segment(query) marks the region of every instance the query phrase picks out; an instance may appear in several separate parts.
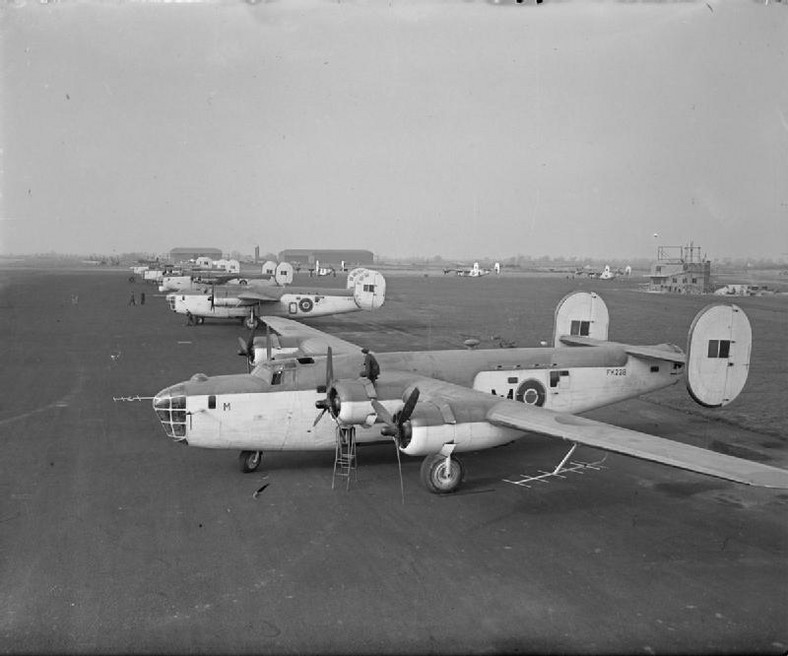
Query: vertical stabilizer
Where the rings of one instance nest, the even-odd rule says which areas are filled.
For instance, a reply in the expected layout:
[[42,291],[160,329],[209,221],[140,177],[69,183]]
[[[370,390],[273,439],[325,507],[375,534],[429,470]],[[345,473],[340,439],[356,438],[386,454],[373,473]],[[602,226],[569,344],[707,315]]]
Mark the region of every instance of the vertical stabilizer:
[[752,337],[751,326],[745,313],[737,305],[709,305],[697,314],[689,330],[687,353],[687,385],[689,393],[695,401],[704,406],[715,407],[726,405],[736,398],[743,388],[748,377]]
[[282,262],[277,264],[275,270],[275,281],[279,286],[284,286],[292,284],[294,272],[293,266],[287,262]]
[[373,270],[367,270],[355,279],[354,292],[354,296],[357,306],[363,310],[371,310],[376,309],[382,306],[385,299],[386,281],[382,274]]
[[348,273],[346,288],[349,289],[355,289],[356,280],[369,270],[365,268],[355,268]]
[[564,335],[581,336],[602,340],[608,340],[609,314],[603,299],[593,292],[573,292],[564,297],[559,303],[555,312],[554,336],[553,344],[556,348],[561,346],[560,337]]

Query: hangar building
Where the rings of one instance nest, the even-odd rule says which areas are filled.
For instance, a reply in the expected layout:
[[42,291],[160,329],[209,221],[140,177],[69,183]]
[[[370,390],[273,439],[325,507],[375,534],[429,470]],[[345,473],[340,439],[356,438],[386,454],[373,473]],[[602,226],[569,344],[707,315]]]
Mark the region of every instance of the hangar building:
[[374,261],[374,255],[371,251],[365,250],[341,249],[285,249],[278,254],[279,262],[288,262],[294,265],[314,265],[316,259],[322,265],[331,265],[338,267],[344,261],[347,267],[351,267],[359,265],[372,265]]
[[222,259],[222,250],[215,248],[188,248],[180,247],[178,248],[174,248],[169,251],[169,257],[172,262],[181,262],[196,259],[199,257],[208,257],[213,260]]

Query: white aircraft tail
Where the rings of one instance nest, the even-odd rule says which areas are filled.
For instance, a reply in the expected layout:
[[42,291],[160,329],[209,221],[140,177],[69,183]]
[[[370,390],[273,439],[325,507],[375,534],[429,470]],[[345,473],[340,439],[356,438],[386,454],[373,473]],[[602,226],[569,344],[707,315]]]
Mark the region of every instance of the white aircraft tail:
[[277,284],[281,286],[286,286],[292,284],[293,281],[294,271],[293,267],[290,263],[282,262],[276,265],[274,275],[274,279]]
[[356,280],[365,273],[369,271],[368,269],[364,268],[355,268],[348,273],[346,288],[349,289],[355,289]]
[[274,276],[276,273],[277,263],[269,260],[265,262],[262,266],[261,272],[263,275],[267,275]]
[[690,395],[698,403],[707,407],[718,407],[726,405],[735,399],[744,387],[748,376],[752,339],[752,331],[746,314],[736,305],[709,305],[697,314],[689,330],[687,350],[687,387]]
[[555,312],[554,335],[553,343],[556,348],[562,346],[561,336],[567,335],[588,337],[599,340],[608,340],[609,314],[603,299],[593,292],[574,292],[565,296],[559,303]]
[[382,306],[385,299],[386,281],[382,274],[376,271],[370,270],[366,270],[355,278],[354,287],[354,296],[357,306],[364,310],[371,310],[376,309]]

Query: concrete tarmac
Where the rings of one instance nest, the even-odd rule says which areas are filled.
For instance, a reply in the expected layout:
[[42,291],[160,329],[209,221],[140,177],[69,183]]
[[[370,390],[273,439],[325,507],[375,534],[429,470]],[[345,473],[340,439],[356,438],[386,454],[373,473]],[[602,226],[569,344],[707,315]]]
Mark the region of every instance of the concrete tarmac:
[[[256,474],[239,473],[236,452],[199,450],[174,444],[166,437],[148,401],[113,403],[113,396],[148,396],[201,370],[209,375],[246,371],[243,359],[234,355],[241,326],[216,323],[192,328],[168,311],[153,287],[129,283],[125,272],[5,270],[0,294],[3,388],[0,410],[0,653],[785,653],[788,648],[788,493],[756,489],[615,455],[606,456],[603,469],[525,488],[503,481],[556,466],[566,446],[542,437],[528,437],[506,447],[464,456],[466,484],[458,494],[441,497],[429,494],[418,482],[419,459],[403,460],[404,505],[392,446],[361,448],[357,481],[331,490],[333,453],[268,453]],[[426,280],[389,278],[390,299],[380,312],[327,319],[312,324],[377,350],[457,346],[457,327],[445,325],[439,297],[469,317],[480,302],[466,280]],[[589,413],[593,418],[705,446],[740,450],[764,462],[786,466],[788,450],[778,432],[747,431],[730,416],[723,422],[666,405],[653,396]],[[517,328],[521,346],[534,344],[550,330],[550,316],[570,281],[556,287],[549,307],[541,301]],[[539,295],[529,284],[500,280],[504,290],[527,304]],[[617,322],[630,292],[610,289],[611,321]],[[754,333],[768,339],[766,320],[751,312]],[[582,448],[576,458],[595,462],[606,454]],[[127,306],[129,295],[145,290],[146,305]],[[685,315],[675,331],[687,331]]]

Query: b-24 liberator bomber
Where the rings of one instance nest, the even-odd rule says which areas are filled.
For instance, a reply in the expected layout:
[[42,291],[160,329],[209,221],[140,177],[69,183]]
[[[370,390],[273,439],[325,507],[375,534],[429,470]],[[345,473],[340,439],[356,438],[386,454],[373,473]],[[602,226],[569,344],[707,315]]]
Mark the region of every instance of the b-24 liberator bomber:
[[286,262],[277,263],[272,261],[267,261],[262,265],[260,273],[253,273],[237,271],[228,271],[220,269],[203,269],[195,268],[180,274],[164,275],[158,288],[160,292],[204,293],[213,285],[221,285],[232,283],[243,286],[252,281],[257,285],[287,286],[293,283],[293,266]]
[[390,439],[402,454],[423,457],[421,480],[432,493],[457,491],[464,479],[464,466],[455,454],[501,446],[533,432],[570,443],[570,450],[552,473],[557,475],[577,445],[584,445],[751,485],[788,489],[788,471],[678,442],[580,417],[580,413],[666,387],[685,379],[690,394],[699,404],[715,408],[734,401],[748,378],[752,331],[745,313],[735,305],[711,305],[700,311],[690,326],[686,353],[678,346],[667,344],[640,346],[607,341],[609,318],[604,301],[594,293],[579,292],[566,296],[556,308],[553,347],[379,353],[372,368],[358,346],[286,318],[262,318],[289,348],[288,357],[267,358],[250,373],[207,377],[203,373],[158,392],[152,404],[166,434],[176,442],[197,447],[239,450],[242,471],[254,471],[260,464],[262,451],[335,450],[338,439],[354,439],[360,444]]
[[249,327],[255,326],[260,316],[266,314],[299,318],[306,318],[377,309],[385,303],[386,280],[379,272],[367,269],[357,269],[349,273],[346,289],[320,289],[301,287],[258,286],[251,283],[244,285],[226,285],[219,288],[213,285],[207,293],[172,293],[165,296],[171,310],[177,313],[192,316],[197,323],[203,323],[206,318],[238,318]]

